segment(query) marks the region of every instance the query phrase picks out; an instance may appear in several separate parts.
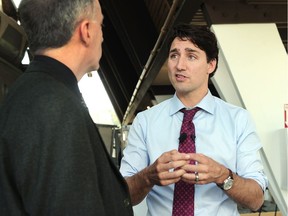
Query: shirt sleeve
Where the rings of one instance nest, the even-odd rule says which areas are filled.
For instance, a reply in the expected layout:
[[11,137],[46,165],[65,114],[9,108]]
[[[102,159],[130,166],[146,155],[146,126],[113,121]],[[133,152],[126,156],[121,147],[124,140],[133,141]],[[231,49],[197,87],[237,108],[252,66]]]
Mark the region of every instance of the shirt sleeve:
[[145,127],[146,122],[143,115],[139,113],[134,120],[129,130],[128,137],[128,143],[123,152],[123,156],[121,162],[120,170],[121,174],[125,177],[131,176],[137,173],[149,165],[149,157],[147,153],[147,147],[145,143],[146,138],[146,134],[144,129]]
[[260,139],[257,134],[255,125],[250,115],[247,111],[243,111],[245,112],[241,112],[237,119],[238,122],[237,127],[238,134],[237,149],[237,160],[236,170],[238,175],[242,177],[247,178],[253,179],[258,182],[261,187],[263,191],[268,187],[268,181],[266,176],[264,173],[264,169],[260,154],[260,150],[262,146]]

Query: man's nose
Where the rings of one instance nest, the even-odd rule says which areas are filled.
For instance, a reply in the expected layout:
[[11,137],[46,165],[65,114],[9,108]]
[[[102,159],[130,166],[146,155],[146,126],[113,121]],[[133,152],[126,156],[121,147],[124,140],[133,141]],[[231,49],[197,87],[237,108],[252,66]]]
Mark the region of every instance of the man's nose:
[[177,70],[182,71],[180,70],[185,70],[186,68],[186,63],[184,58],[180,57],[179,58],[176,66],[177,68]]

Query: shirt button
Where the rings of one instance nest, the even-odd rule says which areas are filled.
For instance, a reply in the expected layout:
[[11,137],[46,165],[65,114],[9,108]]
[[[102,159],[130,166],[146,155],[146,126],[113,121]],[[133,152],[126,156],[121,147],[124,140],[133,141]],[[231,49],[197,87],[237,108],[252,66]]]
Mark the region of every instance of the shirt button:
[[124,198],[124,206],[126,207],[130,206],[130,201],[127,197],[125,200]]

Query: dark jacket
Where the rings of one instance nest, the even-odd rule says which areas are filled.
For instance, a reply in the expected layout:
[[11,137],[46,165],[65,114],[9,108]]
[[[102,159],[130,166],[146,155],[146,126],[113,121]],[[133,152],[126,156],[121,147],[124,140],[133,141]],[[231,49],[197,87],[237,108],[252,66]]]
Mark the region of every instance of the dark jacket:
[[100,216],[133,215],[127,184],[112,161],[94,123],[91,118],[87,109],[84,104],[74,75],[66,66],[55,60],[39,55],[30,65],[24,74],[18,79],[10,90],[0,111],[0,216],[13,215],[29,215],[42,216],[46,215],[61,216],[67,215],[72,216]]

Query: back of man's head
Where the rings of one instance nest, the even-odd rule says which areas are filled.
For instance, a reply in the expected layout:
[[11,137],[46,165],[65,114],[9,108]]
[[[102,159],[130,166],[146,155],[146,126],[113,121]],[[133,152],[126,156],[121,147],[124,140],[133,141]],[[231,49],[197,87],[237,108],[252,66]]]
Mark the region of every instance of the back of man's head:
[[29,47],[32,54],[39,52],[46,49],[58,48],[63,46],[69,42],[78,24],[82,19],[91,17],[95,11],[95,0],[22,0],[19,6],[20,21],[28,37]]

